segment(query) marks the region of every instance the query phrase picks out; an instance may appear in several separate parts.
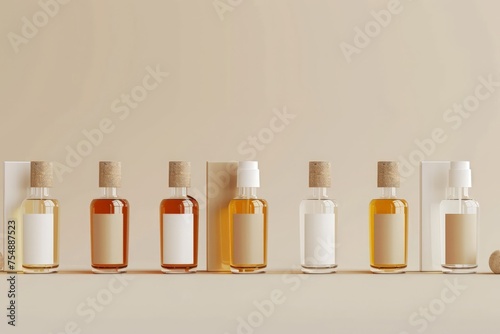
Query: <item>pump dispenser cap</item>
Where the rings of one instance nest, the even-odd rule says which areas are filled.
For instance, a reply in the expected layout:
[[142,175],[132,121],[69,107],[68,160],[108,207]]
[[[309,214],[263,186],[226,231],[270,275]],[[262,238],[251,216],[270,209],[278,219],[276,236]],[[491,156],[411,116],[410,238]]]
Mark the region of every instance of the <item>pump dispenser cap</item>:
[[399,163],[395,161],[378,161],[378,175],[377,184],[379,188],[386,188],[384,187],[391,188],[389,187],[399,188],[400,186]]
[[237,187],[260,187],[260,178],[258,166],[258,161],[240,161],[238,165],[237,176]]
[[117,188],[121,187],[121,163],[112,161],[99,161],[99,187]]
[[331,185],[331,177],[330,170],[331,166],[330,162],[324,161],[309,161],[309,187],[313,188],[317,187],[318,188],[329,188]]
[[191,183],[191,167],[190,162],[184,161],[169,161],[169,187],[190,187]]
[[31,161],[31,187],[52,187],[53,179],[53,167],[51,162],[39,161]]
[[470,161],[452,161],[450,165],[449,178],[449,187],[459,187],[468,188],[472,186],[472,181],[470,165]]

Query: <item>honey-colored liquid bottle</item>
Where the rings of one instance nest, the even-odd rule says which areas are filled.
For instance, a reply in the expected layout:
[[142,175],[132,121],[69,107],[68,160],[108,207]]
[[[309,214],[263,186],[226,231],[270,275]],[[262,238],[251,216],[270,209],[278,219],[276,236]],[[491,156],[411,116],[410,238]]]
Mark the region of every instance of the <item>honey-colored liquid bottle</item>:
[[230,247],[230,268],[232,273],[255,273],[264,272],[267,265],[267,201],[257,198],[256,190],[260,185],[260,177],[257,161],[243,161],[238,164],[237,178],[238,196],[229,202],[229,225]]
[[49,194],[49,188],[52,187],[53,175],[53,170],[52,163],[41,161],[33,161],[31,164],[31,187],[29,197],[23,201],[22,207],[23,219],[23,271],[29,273],[47,273],[56,272],[59,265],[59,205],[57,200],[52,198]]
[[186,273],[195,272],[198,264],[198,231],[199,209],[198,202],[192,197],[187,194],[187,190],[190,186],[191,181],[190,168],[190,162],[182,161],[171,161],[169,164],[169,185],[172,189],[172,196],[162,201],[160,205],[160,229],[161,263],[162,271],[166,273]]
[[311,161],[309,164],[309,186],[312,190],[312,196],[301,201],[299,212],[300,224],[301,268],[302,272],[307,273],[331,273],[335,272],[337,267],[336,260],[336,242],[337,208],[336,202],[327,196],[327,190],[331,185],[330,166],[330,162],[322,161]]
[[393,161],[382,161],[378,163],[378,187],[382,189],[382,196],[371,201],[369,207],[370,252],[370,261],[371,271],[375,273],[400,273],[404,272],[407,265],[408,209],[408,205],[406,201],[397,197],[396,190],[400,184],[400,179],[398,167],[398,163]]
[[93,272],[98,273],[118,273],[125,272],[128,265],[129,231],[129,205],[128,201],[120,197],[117,192],[117,188],[121,187],[121,162],[101,161],[99,164],[99,186],[101,189],[102,197],[92,200],[90,207],[91,256],[91,263]]

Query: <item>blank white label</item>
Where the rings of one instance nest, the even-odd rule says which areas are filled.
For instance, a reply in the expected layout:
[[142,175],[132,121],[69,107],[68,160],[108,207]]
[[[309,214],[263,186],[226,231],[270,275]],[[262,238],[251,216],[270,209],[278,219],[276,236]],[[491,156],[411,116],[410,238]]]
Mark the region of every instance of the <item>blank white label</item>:
[[233,214],[233,240],[231,252],[231,263],[236,265],[241,264],[264,264],[264,218],[263,214]]
[[23,221],[23,264],[29,265],[40,264],[54,264],[54,218],[53,214],[23,214]]
[[376,265],[387,264],[405,264],[405,215],[402,213],[398,213],[394,214],[374,214],[374,260]]
[[193,214],[163,214],[163,260],[164,264],[194,264],[194,218]]
[[477,218],[476,214],[445,214],[445,264],[476,264],[477,242]]
[[305,265],[320,265],[335,264],[335,213],[329,213],[327,214],[305,214],[304,227],[304,249]]
[[92,225],[92,264],[122,264],[124,261],[124,245],[123,214],[93,214]]

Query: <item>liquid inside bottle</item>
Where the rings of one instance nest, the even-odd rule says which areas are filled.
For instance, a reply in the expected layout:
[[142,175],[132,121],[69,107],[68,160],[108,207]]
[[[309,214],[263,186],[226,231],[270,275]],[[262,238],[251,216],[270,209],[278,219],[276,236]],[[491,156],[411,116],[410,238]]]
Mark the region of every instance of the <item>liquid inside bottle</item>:
[[231,272],[236,273],[256,273],[263,272],[267,265],[267,203],[264,199],[259,199],[256,194],[256,189],[260,186],[258,165],[256,161],[244,161],[239,163],[237,181],[239,192],[238,196],[230,201],[228,208],[229,214],[230,258],[230,264]]

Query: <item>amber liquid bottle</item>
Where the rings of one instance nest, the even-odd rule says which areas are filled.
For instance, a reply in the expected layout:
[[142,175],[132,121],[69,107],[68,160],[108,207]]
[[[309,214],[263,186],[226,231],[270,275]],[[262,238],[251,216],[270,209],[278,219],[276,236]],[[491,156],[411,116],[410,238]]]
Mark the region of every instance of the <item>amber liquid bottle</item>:
[[243,161],[239,163],[237,175],[237,184],[239,191],[238,196],[232,200],[229,205],[229,224],[230,246],[230,268],[232,273],[255,273],[264,272],[267,265],[267,203],[264,199],[259,199],[256,194],[256,188],[260,186],[258,164],[256,161]]
[[408,203],[403,199],[396,198],[396,190],[400,182],[399,178],[398,163],[390,161],[378,162],[378,187],[382,189],[382,197],[372,200],[369,206],[370,253],[370,261],[371,271],[375,273],[403,273],[407,265],[408,211]]
[[119,197],[117,193],[117,188],[121,186],[121,164],[117,162],[104,161],[99,163],[99,186],[102,192],[102,197],[92,201],[90,207],[91,252],[91,263],[93,272],[98,273],[116,273],[125,272],[128,265],[129,221],[129,205],[128,201]]
[[198,260],[198,229],[199,211],[198,202],[192,197],[187,195],[187,188],[190,187],[190,163],[183,161],[171,161],[169,164],[169,187],[173,188],[173,193],[171,197],[162,201],[160,205],[160,233],[161,263],[162,271],[166,273],[192,273],[196,271]]

